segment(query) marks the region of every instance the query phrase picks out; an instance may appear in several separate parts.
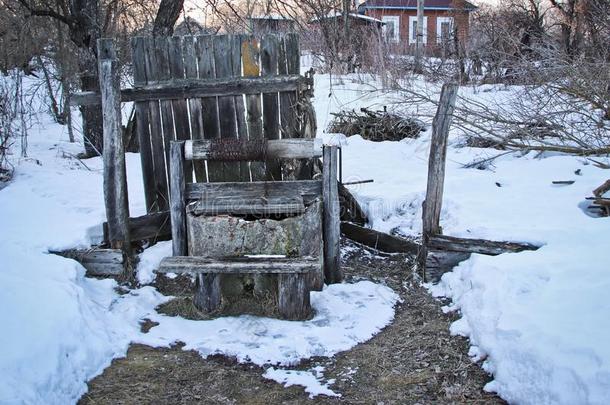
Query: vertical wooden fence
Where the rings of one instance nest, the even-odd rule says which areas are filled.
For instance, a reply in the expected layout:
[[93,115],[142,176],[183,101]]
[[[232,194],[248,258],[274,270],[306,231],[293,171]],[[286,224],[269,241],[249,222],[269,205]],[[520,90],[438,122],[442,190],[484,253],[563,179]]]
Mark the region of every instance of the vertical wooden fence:
[[[169,205],[168,170],[169,146],[171,140],[208,139],[267,139],[296,138],[302,136],[303,116],[298,107],[305,93],[299,89],[287,91],[248,91],[235,88],[235,94],[229,95],[175,99],[162,98],[136,102],[137,131],[140,144],[147,208],[148,213],[168,210]],[[259,39],[245,35],[196,36],[178,37],[136,37],[132,42],[135,90],[171,84],[189,86],[189,80],[205,80],[243,78],[286,77],[298,75],[300,67],[299,43],[297,34],[287,34],[282,37],[270,34]],[[283,175],[280,163],[276,161],[262,162],[187,162],[184,169],[188,182],[194,174],[197,181],[224,181],[281,180]]]

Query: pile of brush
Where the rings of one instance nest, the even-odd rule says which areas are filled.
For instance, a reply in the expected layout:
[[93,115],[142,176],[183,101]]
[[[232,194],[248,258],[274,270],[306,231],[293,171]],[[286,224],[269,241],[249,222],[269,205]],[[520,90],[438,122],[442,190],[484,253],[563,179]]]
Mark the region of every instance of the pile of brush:
[[327,129],[327,133],[341,133],[347,136],[355,135],[359,134],[365,139],[373,141],[397,141],[407,138],[417,138],[425,128],[424,124],[418,120],[406,117],[390,112],[385,108],[381,111],[374,111],[364,108],[357,112],[355,110],[332,113],[335,118],[329,125]]

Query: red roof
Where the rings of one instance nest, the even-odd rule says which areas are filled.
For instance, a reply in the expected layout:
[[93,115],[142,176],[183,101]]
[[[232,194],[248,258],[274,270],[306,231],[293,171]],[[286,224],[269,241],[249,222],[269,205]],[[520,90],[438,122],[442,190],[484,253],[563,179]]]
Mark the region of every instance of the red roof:
[[[359,6],[363,8],[377,8],[400,9],[417,9],[417,0],[367,0]],[[424,9],[454,9],[456,8],[453,0],[424,0]],[[476,6],[464,0],[464,4],[463,8],[469,10],[473,10],[477,8]]]

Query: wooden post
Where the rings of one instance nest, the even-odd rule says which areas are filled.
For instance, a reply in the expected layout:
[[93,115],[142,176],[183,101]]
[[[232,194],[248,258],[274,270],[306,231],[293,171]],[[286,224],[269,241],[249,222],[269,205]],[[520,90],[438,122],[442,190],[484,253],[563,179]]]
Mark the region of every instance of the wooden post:
[[323,150],[323,226],[324,248],[324,271],[326,284],[329,284],[341,282],[342,278],[340,266],[340,214],[338,194],[337,169],[337,146],[325,146]]
[[424,31],[424,0],[417,0],[417,12],[416,35],[416,39],[415,62],[415,71],[419,74],[422,70],[421,62],[422,62]]
[[104,147],[103,160],[104,194],[110,244],[112,248],[123,249],[127,254],[130,250],[130,239],[128,223],[129,217],[128,197],[124,148],[122,137],[120,98],[120,84],[117,58],[112,39],[98,39],[98,51],[100,86],[103,116],[103,141]]
[[453,83],[447,83],[443,85],[437,111],[433,120],[428,172],[426,198],[423,205],[423,216],[422,247],[418,259],[418,263],[425,280],[425,263],[427,255],[427,247],[430,236],[441,233],[440,222],[440,217],[443,193],[448,134],[452,119],[456,101],[458,89],[458,85]]
[[186,226],[185,205],[185,184],[184,161],[184,141],[172,141],[170,148],[170,160],[169,164],[170,170],[170,210],[173,256],[187,256]]

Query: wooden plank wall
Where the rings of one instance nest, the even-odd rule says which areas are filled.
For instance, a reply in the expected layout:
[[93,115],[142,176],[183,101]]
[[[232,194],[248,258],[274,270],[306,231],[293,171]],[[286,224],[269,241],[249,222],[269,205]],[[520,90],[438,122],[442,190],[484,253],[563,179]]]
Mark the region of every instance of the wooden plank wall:
[[[157,100],[136,102],[137,131],[142,151],[141,155],[147,208],[149,213],[167,210],[169,206],[169,180],[168,176],[170,141],[196,139],[275,139],[299,137],[298,92],[277,92],[256,94],[176,100]],[[287,34],[280,36],[269,34],[259,39],[245,35],[193,36],[177,37],[137,37],[132,40],[132,49],[134,72],[134,87],[157,84],[185,78],[220,78],[268,76],[298,74],[300,65],[298,34]],[[277,161],[259,162],[195,162],[186,162],[184,169],[186,182],[248,181],[292,179],[294,175]]]

